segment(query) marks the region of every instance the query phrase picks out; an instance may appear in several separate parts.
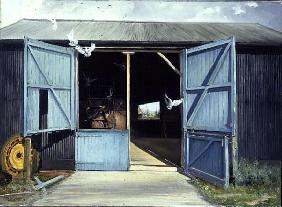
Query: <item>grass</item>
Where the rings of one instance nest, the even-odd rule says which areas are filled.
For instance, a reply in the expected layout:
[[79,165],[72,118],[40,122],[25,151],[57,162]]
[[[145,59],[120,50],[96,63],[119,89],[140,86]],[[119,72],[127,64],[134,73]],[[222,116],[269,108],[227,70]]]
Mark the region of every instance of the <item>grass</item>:
[[206,197],[207,197],[210,202],[220,205],[229,206],[281,206],[281,187],[279,186],[254,185],[248,186],[231,186],[226,190],[201,180],[196,179],[192,181],[195,186],[197,186],[201,193]]
[[0,195],[5,194],[17,193],[22,192],[30,192],[34,191],[33,184],[33,182],[31,181],[27,181],[26,179],[22,178],[16,178],[12,179],[12,178],[6,175],[1,175],[0,188]]
[[224,189],[198,179],[193,180],[194,185],[197,186],[201,193],[211,202],[219,205],[230,206],[281,206],[281,163],[277,165],[262,164],[256,161],[251,161],[241,160],[238,165],[238,169],[235,175],[236,177],[236,185],[231,184],[228,189]]
[[[36,186],[36,182],[33,180],[28,181],[21,177],[12,179],[9,175],[5,174],[4,174],[0,172],[0,195],[7,194],[23,192],[31,192],[35,191],[34,186],[35,184]],[[35,174],[40,180],[40,181],[45,182],[59,175],[63,175],[66,177],[70,176],[73,173],[69,171],[44,171],[46,172],[42,172]]]

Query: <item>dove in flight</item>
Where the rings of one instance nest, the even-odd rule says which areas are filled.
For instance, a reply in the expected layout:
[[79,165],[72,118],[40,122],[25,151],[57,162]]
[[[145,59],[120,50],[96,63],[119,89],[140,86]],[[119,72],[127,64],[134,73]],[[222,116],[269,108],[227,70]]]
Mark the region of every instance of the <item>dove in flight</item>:
[[182,98],[179,100],[173,100],[168,97],[166,93],[165,95],[165,102],[167,109],[171,110],[173,106],[174,107],[179,105],[183,102],[183,98]]

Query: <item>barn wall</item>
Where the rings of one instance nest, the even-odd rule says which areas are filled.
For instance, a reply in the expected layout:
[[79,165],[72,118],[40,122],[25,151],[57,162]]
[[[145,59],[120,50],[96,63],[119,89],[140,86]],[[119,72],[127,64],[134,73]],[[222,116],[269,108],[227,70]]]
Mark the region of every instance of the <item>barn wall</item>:
[[[253,54],[249,51],[245,54],[237,54],[237,90],[238,112],[238,151],[239,159],[243,158],[253,160],[281,160],[282,116],[282,54],[270,54],[268,51],[263,54]],[[258,49],[255,53],[257,53],[263,49]]]
[[75,135],[73,131],[67,130],[60,131],[49,133],[41,133],[37,135],[32,135],[32,142],[35,147],[40,153],[41,162],[40,163],[40,170],[74,170],[75,166]]
[[9,45],[0,43],[0,148],[7,139],[11,136],[15,134],[19,134],[22,132],[23,120],[23,107],[22,103],[23,93],[23,45],[14,46],[16,45]]

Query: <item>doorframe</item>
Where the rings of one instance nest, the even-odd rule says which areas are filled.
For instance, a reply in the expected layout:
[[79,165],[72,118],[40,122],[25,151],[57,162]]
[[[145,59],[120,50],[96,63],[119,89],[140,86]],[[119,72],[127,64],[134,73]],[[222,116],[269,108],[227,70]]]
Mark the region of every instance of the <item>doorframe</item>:
[[[104,53],[122,53],[126,55],[126,64],[130,63],[129,72],[126,77],[127,81],[127,88],[129,82],[129,97],[127,97],[127,120],[129,123],[129,127],[127,124],[128,135],[129,137],[128,142],[128,158],[129,158],[128,162],[129,162],[128,166],[130,169],[131,159],[130,152],[131,132],[130,134],[131,129],[130,120],[131,116],[130,111],[130,96],[131,98],[130,91],[131,87],[130,83],[130,77],[132,72],[131,63],[132,63],[131,58],[132,54],[137,53],[155,53],[157,56],[157,52],[166,53],[178,54],[179,58],[179,69],[182,76],[179,76],[180,91],[179,92],[180,97],[184,96],[183,95],[182,88],[183,77],[182,79],[183,74],[182,73],[183,69],[181,65],[183,60],[182,55],[183,48],[172,49],[167,47],[163,47],[159,50],[155,49],[146,49],[145,47],[140,49],[131,48],[129,47],[128,49],[108,46],[108,47],[99,48],[94,51],[93,55],[95,55],[95,52]],[[79,129],[79,60],[79,56],[77,52],[76,53],[76,61],[75,65],[76,69],[75,79],[76,95],[76,110],[75,110],[77,114],[76,119],[77,119],[76,126],[77,126],[76,131],[80,130]],[[184,163],[181,162],[184,157],[183,147],[182,144],[184,140],[183,126],[181,124],[181,148],[180,167],[184,169]],[[183,105],[181,105],[180,108],[180,113],[181,121],[182,123],[183,115],[183,108],[182,110]],[[126,70],[128,71],[128,66],[127,64]],[[128,56],[130,60],[128,62]],[[129,105],[128,103],[129,100]]]

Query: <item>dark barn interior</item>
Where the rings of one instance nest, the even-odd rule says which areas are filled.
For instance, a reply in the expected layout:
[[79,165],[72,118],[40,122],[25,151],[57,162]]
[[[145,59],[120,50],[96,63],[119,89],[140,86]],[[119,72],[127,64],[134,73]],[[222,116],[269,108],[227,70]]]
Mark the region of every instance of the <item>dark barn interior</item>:
[[[165,61],[158,56],[156,52],[152,53],[146,52],[135,52],[131,57],[130,83],[131,87],[130,101],[131,103],[130,111],[131,123],[131,141],[142,149],[152,151],[161,158],[176,164],[180,166],[181,132],[181,107],[174,107],[171,111],[165,107],[164,96],[165,92],[172,99],[180,99],[180,79],[179,75],[175,73]],[[127,88],[126,83],[126,56],[120,52],[96,52],[95,54],[87,58],[80,54],[78,59],[79,89],[79,128],[97,130],[101,129],[116,130],[122,130],[126,129],[126,92]],[[157,117],[145,118],[138,116],[138,106],[153,102],[157,105]],[[170,53],[164,55],[179,69],[179,53]]]
[[126,128],[126,65],[124,64],[125,58],[122,53],[102,53],[98,52],[87,58],[82,55],[79,55],[79,70],[79,129],[119,129],[121,130]]
[[[165,159],[175,164],[180,165],[181,133],[181,106],[173,107],[172,110],[167,110],[164,99],[165,93],[172,99],[180,99],[180,76],[174,72],[167,63],[155,53],[136,53],[131,56],[131,138],[132,142],[141,148],[152,152],[160,157],[160,158]],[[147,113],[141,110],[139,105],[144,106],[149,103],[154,103],[155,115],[153,114],[142,117],[141,113]],[[175,67],[179,69],[179,53],[166,53],[165,55]],[[148,105],[147,112],[148,112],[150,108]]]

